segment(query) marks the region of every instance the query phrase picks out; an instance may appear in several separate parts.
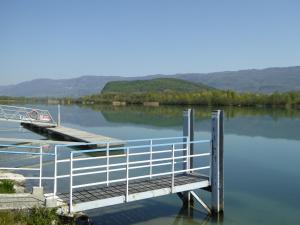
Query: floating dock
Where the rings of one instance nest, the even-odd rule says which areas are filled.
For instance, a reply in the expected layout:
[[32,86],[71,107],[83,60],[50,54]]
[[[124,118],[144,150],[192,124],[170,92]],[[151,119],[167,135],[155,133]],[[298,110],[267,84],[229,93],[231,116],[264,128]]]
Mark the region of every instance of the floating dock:
[[[35,108],[30,108],[14,106],[4,105],[0,105],[0,121],[12,122],[16,122],[20,123],[25,128],[31,131],[42,135],[47,137],[51,136],[61,141],[76,142],[92,143],[98,147],[105,147],[109,141],[110,146],[115,146],[115,147],[124,145],[123,141],[113,138],[84,131],[72,128],[65,127],[60,125],[60,106],[58,106],[58,122],[56,123],[48,110],[43,110]],[[51,144],[59,144],[54,142]],[[52,142],[49,139],[48,143]],[[25,144],[28,140],[24,141]],[[105,144],[101,144],[102,141]]]
[[[123,140],[119,140],[114,138],[101,135],[92,133],[89,132],[76,129],[63,126],[52,126],[40,124],[32,123],[24,123],[24,122],[20,124],[25,128],[31,131],[48,137],[49,136],[54,137],[61,140],[77,142],[92,143],[100,143],[96,145],[99,147],[105,147],[107,142],[111,142],[109,146],[119,146],[124,144]],[[101,142],[105,142],[102,145]]]

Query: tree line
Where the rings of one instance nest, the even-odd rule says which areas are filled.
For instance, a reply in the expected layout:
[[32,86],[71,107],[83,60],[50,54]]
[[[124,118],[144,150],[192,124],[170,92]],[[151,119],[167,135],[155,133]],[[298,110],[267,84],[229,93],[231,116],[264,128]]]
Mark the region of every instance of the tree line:
[[78,98],[65,97],[63,98],[49,98],[45,97],[41,98],[14,97],[4,96],[0,96],[0,102],[6,103],[21,102],[27,103],[34,102],[53,104],[71,104],[75,103],[82,104],[111,104],[114,102],[123,102],[127,105],[136,105],[143,104],[146,102],[156,102],[160,105],[187,105],[210,106],[258,106],[291,107],[300,108],[300,92],[293,91],[284,93],[276,92],[270,94],[258,93],[240,93],[230,90],[225,91],[217,90],[205,90],[207,91],[191,92],[178,92],[174,91],[158,92],[136,93],[103,93],[85,96]]
[[160,105],[188,105],[211,106],[283,106],[287,107],[300,106],[300,92],[295,91],[282,93],[276,92],[270,94],[256,93],[240,93],[230,90],[225,91],[215,90],[206,90],[208,91],[194,92],[176,92],[172,91],[166,92],[132,93],[104,93],[91,95],[82,97],[75,101],[79,103],[89,104],[110,103],[118,101],[119,102],[126,102],[126,104],[143,104],[146,102],[159,102]]

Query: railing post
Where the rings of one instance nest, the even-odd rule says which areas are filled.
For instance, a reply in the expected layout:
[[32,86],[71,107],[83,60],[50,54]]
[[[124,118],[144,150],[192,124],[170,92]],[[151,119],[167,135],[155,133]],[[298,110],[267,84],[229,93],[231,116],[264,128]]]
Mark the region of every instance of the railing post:
[[153,145],[152,147],[153,143],[153,141],[151,138],[150,143],[150,172],[149,170],[150,178],[151,180],[152,176],[152,161],[153,155],[152,153],[153,149]]
[[72,213],[73,209],[72,201],[73,187],[73,152],[71,152],[70,157],[70,191],[69,206],[69,213]]
[[127,147],[126,152],[126,202],[128,202],[129,188],[129,147]]
[[61,124],[61,119],[60,108],[60,104],[58,104],[58,113],[57,126],[60,126]]
[[213,111],[212,116],[212,154],[211,165],[212,163],[211,172],[211,177],[212,199],[212,213],[215,214],[222,213],[224,209],[224,177],[223,162],[224,158],[223,155],[224,149],[223,142],[224,138],[223,127],[223,111],[217,110],[218,111]]
[[107,170],[106,176],[107,180],[107,186],[109,186],[109,151],[110,145],[108,141],[107,144],[106,153],[107,161],[106,159],[107,163],[107,168],[106,166]]
[[172,174],[171,189],[172,193],[174,193],[175,173],[175,147],[173,143],[172,148]]
[[54,181],[53,186],[54,184],[53,188],[53,192],[55,197],[57,193],[57,147],[55,144],[54,155],[54,179],[53,183]]
[[43,146],[40,146],[40,161],[39,176],[39,187],[42,187],[42,171],[43,157]]

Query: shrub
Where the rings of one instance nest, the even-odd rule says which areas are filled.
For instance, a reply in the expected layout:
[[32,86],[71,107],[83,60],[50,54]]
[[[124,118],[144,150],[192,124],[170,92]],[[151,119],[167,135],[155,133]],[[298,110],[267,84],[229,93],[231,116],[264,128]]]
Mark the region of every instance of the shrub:
[[14,184],[15,183],[11,180],[0,180],[0,193],[15,193]]

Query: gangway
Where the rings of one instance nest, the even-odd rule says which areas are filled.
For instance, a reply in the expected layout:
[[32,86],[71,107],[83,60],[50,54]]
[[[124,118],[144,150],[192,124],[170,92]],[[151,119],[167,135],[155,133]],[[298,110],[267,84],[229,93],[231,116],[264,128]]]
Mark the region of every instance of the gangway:
[[[170,194],[186,192],[210,186],[209,178],[210,160],[210,140],[189,141],[187,137],[179,137],[177,138],[168,138],[167,143],[159,144],[152,144],[156,139],[149,139],[149,145],[141,145],[137,144],[127,147],[86,150],[81,150],[71,151],[69,160],[70,166],[70,170],[68,174],[55,176],[59,179],[68,176],[70,180],[70,190],[66,193],[58,193],[54,194],[67,203],[70,213],[78,212],[96,208],[151,198]],[[192,168],[188,165],[190,160],[197,160],[203,157],[205,162]],[[75,157],[83,153],[102,153],[106,154],[96,157]],[[190,144],[197,146],[197,154],[188,154]],[[92,181],[82,182],[82,178],[86,179],[90,176]],[[62,164],[66,160],[58,160],[57,163]],[[204,146],[200,152],[202,144]],[[119,154],[114,153],[117,150]],[[155,141],[160,141],[160,138]]]
[[[175,137],[126,141],[123,147],[111,147],[113,142],[102,143],[106,148],[79,150],[84,144],[76,145],[77,150],[71,150],[68,158],[60,159],[58,154],[66,147],[74,147],[74,145],[56,145],[55,150],[55,167],[53,195],[49,197],[49,201],[55,201],[54,206],[60,205],[63,212],[72,213],[119,204],[171,194],[177,194],[185,204],[194,199],[204,207],[209,214],[218,214],[223,212],[224,203],[223,158],[223,111],[218,110],[212,113],[212,135],[210,140],[194,140],[193,110],[184,111],[183,137]],[[196,191],[201,189],[211,192],[211,208],[197,195]],[[62,179],[67,179],[69,184],[69,191],[59,191],[58,182]],[[65,173],[61,173],[59,168],[66,168],[67,163],[69,170]]]
[[45,125],[54,126],[56,125],[56,123],[48,110],[44,110],[35,108],[29,108],[16,106],[4,105],[0,105],[0,120],[5,121],[11,122],[26,123],[32,123]]

